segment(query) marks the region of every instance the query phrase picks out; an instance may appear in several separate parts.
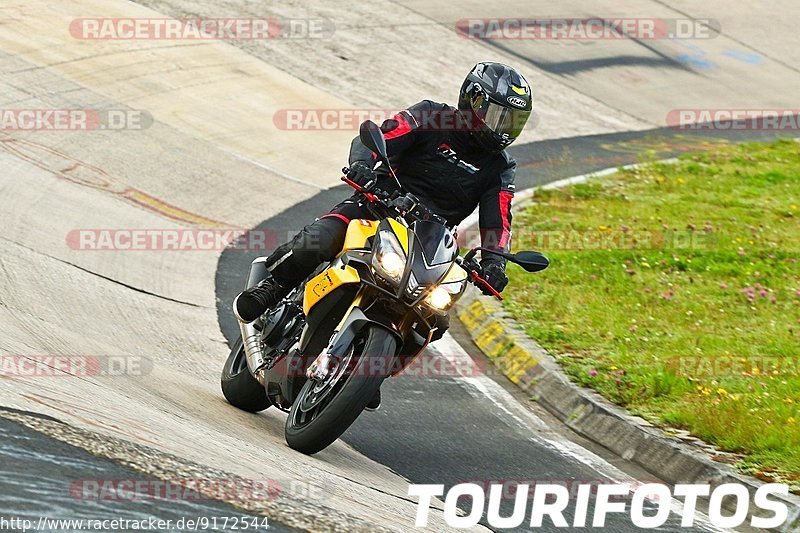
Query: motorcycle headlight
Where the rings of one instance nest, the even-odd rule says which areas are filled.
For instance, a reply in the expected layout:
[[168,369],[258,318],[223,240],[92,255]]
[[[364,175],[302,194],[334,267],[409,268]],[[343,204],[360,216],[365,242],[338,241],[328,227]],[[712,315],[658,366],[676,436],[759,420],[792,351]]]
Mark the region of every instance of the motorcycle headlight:
[[373,267],[378,273],[382,277],[392,282],[399,283],[405,269],[407,256],[397,238],[391,231],[385,230],[378,231],[378,236],[374,251],[372,262]]
[[442,311],[448,310],[458,298],[463,291],[466,282],[460,281],[439,285],[429,292],[425,299],[427,304],[435,309]]

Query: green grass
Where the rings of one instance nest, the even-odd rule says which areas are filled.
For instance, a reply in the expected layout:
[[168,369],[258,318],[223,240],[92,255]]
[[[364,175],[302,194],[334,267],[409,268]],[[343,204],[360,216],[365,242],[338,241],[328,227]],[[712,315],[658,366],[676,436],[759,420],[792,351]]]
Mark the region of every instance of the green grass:
[[540,249],[551,258],[551,268],[534,276],[509,267],[512,282],[505,305],[531,336],[557,357],[570,378],[659,425],[682,429],[726,451],[742,454],[737,466],[743,471],[767,479],[790,483],[795,491],[800,490],[800,143],[787,140],[768,144],[745,144],[682,157],[677,164],[652,164],[584,184],[551,191],[537,191],[532,204],[514,214],[515,249]]

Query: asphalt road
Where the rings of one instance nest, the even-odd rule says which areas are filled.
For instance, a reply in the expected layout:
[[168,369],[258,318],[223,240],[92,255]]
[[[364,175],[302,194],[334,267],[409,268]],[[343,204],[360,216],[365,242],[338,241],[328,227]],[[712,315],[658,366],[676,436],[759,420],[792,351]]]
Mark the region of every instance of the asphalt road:
[[[27,520],[36,525],[43,517],[51,520],[42,530],[81,530],[75,522],[70,525],[54,522],[58,520],[127,520],[147,523],[149,519],[169,521],[174,525],[167,530],[178,530],[177,524],[193,520],[216,518],[221,527],[227,517],[230,523],[237,519],[254,518],[233,506],[198,495],[186,498],[162,498],[150,497],[143,492],[134,499],[122,491],[96,490],[100,483],[111,483],[121,487],[123,483],[140,483],[144,486],[154,486],[161,482],[111,461],[97,457],[84,450],[49,437],[13,421],[0,416],[0,517],[9,520]],[[298,531],[270,520],[268,530],[283,533]],[[222,531],[223,527],[209,529],[209,531]],[[1,525],[0,530],[10,530]],[[263,524],[261,516],[257,524]]]

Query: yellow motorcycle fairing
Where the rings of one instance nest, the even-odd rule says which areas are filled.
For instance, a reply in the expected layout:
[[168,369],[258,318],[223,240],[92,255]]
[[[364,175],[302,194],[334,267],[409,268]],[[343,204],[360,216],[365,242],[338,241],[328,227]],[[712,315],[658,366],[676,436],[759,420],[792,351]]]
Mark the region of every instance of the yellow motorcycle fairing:
[[[348,226],[342,251],[346,251],[356,249],[363,249],[367,247],[367,240],[377,233],[380,221],[369,220],[365,219],[357,219],[351,221]],[[409,236],[408,229],[396,220],[392,219],[386,219],[397,237],[404,251],[408,254],[409,246]]]
[[[303,309],[306,316],[315,305],[338,288],[344,285],[361,282],[360,278],[356,270],[348,265],[335,266],[331,266],[307,282],[304,292]],[[368,239],[377,233],[380,221],[376,221],[364,219],[351,220],[348,226],[343,247],[339,255],[348,250],[366,249]],[[387,219],[405,252],[408,253],[409,234],[407,228],[394,219]]]
[[361,281],[357,271],[352,267],[348,265],[342,265],[341,268],[328,268],[307,282],[304,292],[303,307],[304,314],[308,315],[311,309],[319,302],[338,288],[347,284],[358,283]]
[[368,220],[364,219],[357,219],[349,222],[342,251],[346,251],[356,249],[363,249],[367,246],[366,241],[376,233],[379,225],[379,221]]

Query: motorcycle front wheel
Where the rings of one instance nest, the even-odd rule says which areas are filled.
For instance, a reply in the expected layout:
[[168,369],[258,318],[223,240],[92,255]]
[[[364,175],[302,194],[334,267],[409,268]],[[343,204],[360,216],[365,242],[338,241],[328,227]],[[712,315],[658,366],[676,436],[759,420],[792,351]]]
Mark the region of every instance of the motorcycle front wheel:
[[309,379],[304,385],[293,404],[286,422],[285,433],[286,442],[293,449],[306,454],[314,454],[329,446],[345,432],[361,413],[383,382],[393,361],[398,342],[391,333],[379,326],[367,326],[360,337],[355,340],[349,351],[330,372],[330,377],[322,382]]

